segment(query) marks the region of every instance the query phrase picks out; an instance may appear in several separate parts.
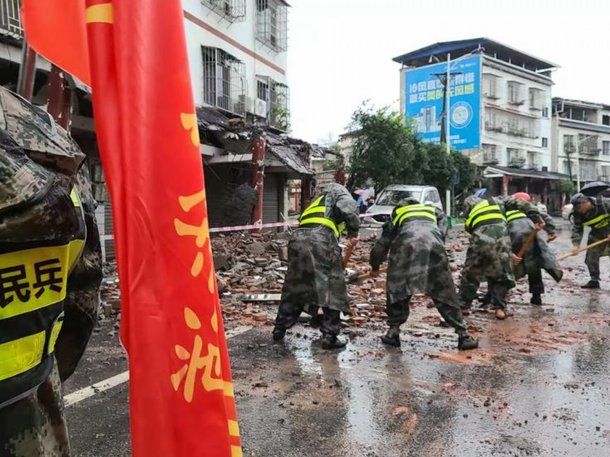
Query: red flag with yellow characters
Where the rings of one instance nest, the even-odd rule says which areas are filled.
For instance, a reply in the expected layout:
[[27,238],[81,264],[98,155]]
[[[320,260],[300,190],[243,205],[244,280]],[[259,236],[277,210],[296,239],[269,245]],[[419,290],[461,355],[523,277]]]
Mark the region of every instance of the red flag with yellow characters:
[[[112,202],[122,301],[121,338],[129,354],[131,431],[133,455],[137,457],[242,456],[227,348],[211,252],[200,147],[187,58],[181,0],[69,0],[55,0],[59,4],[84,8],[95,119],[97,136]],[[27,5],[40,0],[24,0],[27,23]]]

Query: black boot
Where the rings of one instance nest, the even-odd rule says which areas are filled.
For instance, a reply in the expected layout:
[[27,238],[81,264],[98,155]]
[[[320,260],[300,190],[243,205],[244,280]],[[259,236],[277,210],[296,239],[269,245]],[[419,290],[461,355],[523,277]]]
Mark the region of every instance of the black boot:
[[342,348],[346,346],[347,342],[339,338],[335,335],[327,335],[322,336],[322,349],[335,349]]
[[600,287],[599,281],[595,280],[590,280],[589,282],[582,286],[581,287],[581,288],[586,289],[599,289]]
[[458,349],[461,350],[469,350],[478,348],[479,345],[477,340],[475,339],[470,335],[466,333],[466,334],[459,335],[458,344]]
[[470,315],[472,306],[472,302],[470,301],[467,302],[463,301],[460,300],[460,308],[463,315]]
[[287,330],[276,327],[275,327],[272,333],[273,337],[273,341],[278,342],[283,340],[285,336]]
[[488,306],[490,305],[492,300],[490,291],[481,298],[479,300],[481,304],[480,306],[483,308]]
[[531,298],[530,303],[534,305],[542,305],[541,293],[532,293],[532,297]]
[[309,323],[310,327],[314,328],[318,328],[321,327],[322,323],[322,317],[324,316],[317,314],[316,314],[312,316],[310,321]]
[[400,336],[400,331],[399,327],[390,327],[386,333],[386,334],[381,337],[381,339],[384,344],[396,347],[401,347]]

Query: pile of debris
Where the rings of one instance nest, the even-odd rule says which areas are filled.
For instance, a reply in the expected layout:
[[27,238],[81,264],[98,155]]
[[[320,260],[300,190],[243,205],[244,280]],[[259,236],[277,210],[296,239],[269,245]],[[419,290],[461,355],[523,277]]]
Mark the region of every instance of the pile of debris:
[[[271,304],[276,303],[279,299],[287,268],[287,248],[289,236],[287,232],[272,232],[258,233],[239,233],[214,237],[212,241],[212,248],[217,275],[218,285],[225,321],[229,322],[238,320],[240,324],[264,323],[270,319],[270,315],[266,312],[264,303]],[[256,303],[263,303],[262,307]]]

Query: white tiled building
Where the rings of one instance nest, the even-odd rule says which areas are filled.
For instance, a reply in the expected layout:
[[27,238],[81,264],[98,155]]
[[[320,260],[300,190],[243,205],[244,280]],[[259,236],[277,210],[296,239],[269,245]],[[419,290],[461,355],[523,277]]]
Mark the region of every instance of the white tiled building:
[[269,123],[273,127],[283,131],[289,129],[289,92],[286,78],[288,5],[284,0],[183,0],[186,33],[191,75],[196,105],[215,107],[231,115],[242,116],[253,122]]
[[452,60],[468,56],[478,55],[482,58],[480,125],[480,147],[463,151],[478,165],[488,165],[509,166],[544,171],[551,170],[551,154],[550,150],[552,86],[551,72],[556,65],[487,38],[478,38],[434,44],[395,58],[394,61],[402,64],[401,75],[401,110],[405,110],[405,99],[404,74],[411,69],[444,61],[449,53]]
[[573,180],[582,184],[593,181],[610,181],[610,106],[605,104],[559,98],[553,98],[553,131],[552,140],[553,170],[572,176]]

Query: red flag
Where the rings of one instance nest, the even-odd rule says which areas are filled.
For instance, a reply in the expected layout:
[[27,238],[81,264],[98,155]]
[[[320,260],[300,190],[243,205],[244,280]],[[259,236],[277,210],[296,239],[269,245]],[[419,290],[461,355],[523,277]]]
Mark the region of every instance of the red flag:
[[187,59],[181,0],[148,0],[130,1],[86,0],[86,14],[96,132],[112,202],[122,301],[121,336],[129,355],[132,450],[135,457],[173,456],[242,456],[226,343],[211,254],[205,192],[197,126]]
[[90,86],[91,82],[89,69],[87,40],[85,16],[85,0],[24,0],[22,13],[23,23],[28,43],[41,55],[51,61],[59,67],[77,77],[84,83]]

